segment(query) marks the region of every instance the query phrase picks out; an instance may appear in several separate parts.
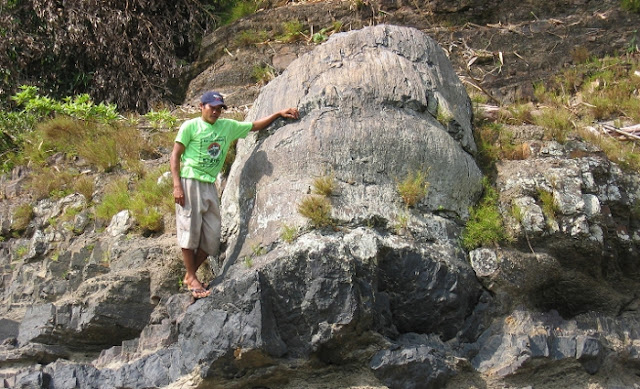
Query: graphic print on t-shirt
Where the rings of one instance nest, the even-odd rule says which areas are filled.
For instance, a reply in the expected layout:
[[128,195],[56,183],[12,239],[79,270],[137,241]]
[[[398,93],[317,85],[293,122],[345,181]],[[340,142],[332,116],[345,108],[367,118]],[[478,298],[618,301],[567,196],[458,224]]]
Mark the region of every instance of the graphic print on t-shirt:
[[219,137],[214,139],[210,138],[206,139],[202,139],[202,145],[207,152],[201,154],[202,158],[201,163],[203,167],[211,167],[217,165],[220,161],[223,156],[224,145],[226,140],[224,137]]
[[219,143],[215,142],[213,143],[212,143],[208,146],[207,150],[210,157],[215,159],[219,157],[221,150],[221,146]]

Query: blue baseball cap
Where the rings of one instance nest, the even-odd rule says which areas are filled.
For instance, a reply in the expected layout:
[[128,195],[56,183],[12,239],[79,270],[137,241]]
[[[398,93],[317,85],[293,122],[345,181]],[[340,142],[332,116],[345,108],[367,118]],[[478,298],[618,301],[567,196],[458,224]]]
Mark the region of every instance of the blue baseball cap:
[[209,91],[205,93],[204,93],[201,98],[201,103],[204,105],[208,104],[214,107],[217,106],[221,106],[225,109],[227,109],[227,107],[224,102],[223,96],[219,93],[214,91]]

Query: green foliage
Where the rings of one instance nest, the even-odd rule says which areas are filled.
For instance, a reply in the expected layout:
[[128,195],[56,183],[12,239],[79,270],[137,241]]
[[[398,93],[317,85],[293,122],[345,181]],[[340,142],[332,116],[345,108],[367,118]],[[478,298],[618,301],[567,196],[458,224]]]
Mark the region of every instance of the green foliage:
[[335,21],[331,27],[322,28],[319,32],[312,34],[312,42],[318,44],[328,40],[329,36],[334,33],[339,32],[342,28],[343,23],[339,21]]
[[498,192],[491,185],[486,177],[483,180],[484,192],[483,196],[479,203],[470,210],[470,217],[464,228],[462,235],[462,243],[466,250],[471,250],[478,247],[496,243],[504,239],[506,235],[501,215],[498,208]]
[[239,33],[235,39],[235,45],[241,47],[261,43],[267,41],[269,37],[266,31],[262,30],[263,31],[249,30],[244,30]]
[[129,192],[128,181],[129,181],[127,177],[123,177],[110,181],[105,188],[105,194],[100,203],[95,207],[95,214],[97,219],[108,223],[114,215],[123,210],[128,209],[131,201],[131,197]]
[[257,83],[263,85],[274,79],[276,76],[276,70],[271,65],[266,64],[262,65],[254,65],[252,73],[252,76]]
[[298,212],[303,216],[309,219],[313,226],[318,227],[325,227],[333,225],[333,221],[331,217],[331,213],[332,207],[329,199],[323,196],[311,195],[304,198],[298,205]]
[[220,21],[222,25],[230,24],[238,20],[254,13],[260,8],[261,2],[253,0],[239,0],[241,1],[231,0],[233,1],[221,2],[217,13],[221,15]]
[[540,114],[533,116],[533,122],[537,125],[543,127],[547,138],[554,140],[560,143],[566,143],[569,134],[574,127],[572,121],[572,113],[566,109],[560,108],[555,109],[544,109]]
[[34,128],[37,119],[35,115],[29,114],[22,112],[8,112],[0,111],[0,173],[11,170],[15,165],[19,163],[20,153],[24,140],[26,134]]
[[101,202],[95,207],[96,218],[108,223],[114,215],[123,210],[128,209],[142,231],[147,232],[158,232],[164,228],[163,219],[165,214],[174,210],[173,198],[170,194],[172,184],[171,180],[160,179],[166,168],[150,171],[143,178],[130,183],[127,177],[118,178],[108,183],[105,189],[105,195]]
[[540,200],[542,206],[541,206],[543,213],[549,222],[555,221],[556,215],[558,211],[558,207],[555,203],[553,195],[551,192],[542,189],[538,191],[538,197]]
[[174,201],[171,195],[172,181],[168,179],[158,179],[167,169],[159,169],[147,174],[144,178],[137,182],[135,190],[131,199],[130,209],[134,218],[137,222],[139,227],[144,231],[153,232],[159,232],[164,228],[163,219],[165,214],[174,210]]
[[284,224],[281,229],[280,233],[280,237],[283,241],[287,243],[291,243],[297,238],[299,231],[297,227]]
[[621,0],[621,5],[623,9],[633,12],[638,13],[640,13],[640,0]]
[[[41,120],[37,126],[24,130],[16,149],[22,148],[22,153],[14,152],[13,163],[19,163],[20,159],[33,163],[42,164],[53,154],[62,153],[67,157],[80,157],[92,165],[103,171],[108,172],[121,165],[134,171],[139,164],[141,153],[150,150],[150,146],[135,127],[130,126],[123,121],[113,105],[95,104],[90,100],[88,95],[83,95],[72,98],[65,98],[63,102],[37,96],[37,88],[24,86],[20,92],[14,96],[14,100],[25,108],[22,114],[26,117]],[[172,120],[166,114],[160,113],[165,120]]]
[[436,120],[444,126],[447,126],[449,123],[453,118],[453,116],[451,112],[445,107],[443,105],[439,104],[437,108],[436,119]]
[[394,220],[393,228],[396,234],[400,235],[401,234],[405,231],[407,230],[410,217],[410,216],[406,211],[405,213],[397,214]]
[[282,28],[283,32],[277,39],[286,43],[291,43],[300,40],[304,39],[307,32],[304,28],[304,24],[298,20],[292,20],[281,23]]
[[28,185],[32,195],[36,199],[43,199],[48,197],[61,198],[72,193],[73,184],[77,173],[69,169],[57,169],[47,166],[35,166]]
[[25,112],[33,114],[40,117],[46,117],[56,113],[66,115],[73,118],[88,121],[97,121],[103,123],[111,123],[119,118],[116,106],[112,104],[94,104],[88,94],[83,94],[73,97],[64,97],[62,101],[55,100],[47,96],[42,96],[38,94],[38,88],[34,86],[22,85],[19,92],[12,96],[12,100],[19,106],[23,106]]
[[172,114],[168,109],[162,109],[158,111],[151,111],[143,115],[151,124],[152,128],[157,129],[164,127],[170,129],[174,128],[178,120],[178,118]]
[[17,247],[15,251],[15,257],[16,259],[20,259],[27,255],[27,254],[29,251],[29,247],[25,245],[21,245]]
[[487,121],[477,126],[474,132],[474,136],[478,149],[478,160],[481,168],[485,171],[490,171],[498,160],[502,159],[519,160],[526,159],[530,152],[528,145],[516,141],[514,133],[501,124]]
[[11,225],[11,229],[14,231],[21,232],[25,230],[32,219],[34,215],[34,213],[32,205],[28,203],[24,203],[15,208],[13,212]]
[[426,197],[430,184],[426,179],[428,173],[428,169],[427,172],[417,171],[410,172],[404,179],[397,184],[397,189],[399,194],[403,201],[408,207],[412,207],[418,204],[420,201]]

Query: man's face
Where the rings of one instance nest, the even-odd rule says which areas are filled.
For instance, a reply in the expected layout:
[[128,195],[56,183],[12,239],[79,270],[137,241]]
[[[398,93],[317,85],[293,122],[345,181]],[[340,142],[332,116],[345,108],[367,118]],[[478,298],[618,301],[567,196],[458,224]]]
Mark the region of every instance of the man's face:
[[200,106],[202,119],[211,124],[215,123],[215,122],[219,117],[222,111],[222,106],[212,106],[209,104],[202,104],[201,102]]

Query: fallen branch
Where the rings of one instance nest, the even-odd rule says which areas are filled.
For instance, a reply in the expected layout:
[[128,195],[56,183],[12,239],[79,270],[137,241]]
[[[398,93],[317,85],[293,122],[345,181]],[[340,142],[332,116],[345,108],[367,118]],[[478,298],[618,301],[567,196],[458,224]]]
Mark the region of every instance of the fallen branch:
[[[635,140],[640,140],[640,136],[636,135],[633,133],[636,127],[640,129],[640,125],[630,126],[632,127],[627,127],[624,129],[618,128],[614,126],[606,124],[603,124],[602,127],[608,131],[612,131],[620,135],[622,135],[631,138]],[[633,128],[632,132],[629,131],[630,128]]]

